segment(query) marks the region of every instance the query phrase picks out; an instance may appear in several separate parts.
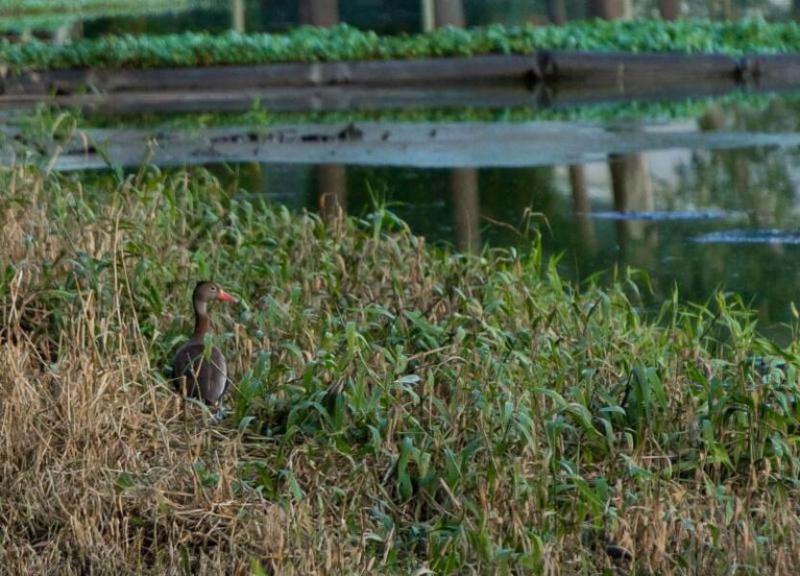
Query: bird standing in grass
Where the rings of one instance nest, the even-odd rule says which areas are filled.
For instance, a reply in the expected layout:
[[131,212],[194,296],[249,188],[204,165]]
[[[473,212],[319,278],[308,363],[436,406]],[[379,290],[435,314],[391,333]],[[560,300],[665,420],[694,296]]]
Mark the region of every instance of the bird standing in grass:
[[214,282],[204,281],[198,283],[194,290],[192,299],[195,317],[195,326],[193,334],[189,341],[180,347],[175,356],[173,363],[173,374],[178,386],[186,395],[199,398],[213,409],[219,408],[219,403],[227,387],[227,372],[225,359],[218,348],[206,344],[205,335],[210,331],[210,321],[207,310],[208,303],[215,300],[236,303],[236,299],[226,292]]

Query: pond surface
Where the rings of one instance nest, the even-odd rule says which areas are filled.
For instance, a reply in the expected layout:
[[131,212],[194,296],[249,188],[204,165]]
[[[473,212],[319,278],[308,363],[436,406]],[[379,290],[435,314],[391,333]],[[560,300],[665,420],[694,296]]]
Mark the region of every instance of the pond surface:
[[[648,273],[653,292],[643,298],[650,307],[669,297],[676,286],[682,299],[705,302],[717,288],[737,291],[758,309],[761,321],[772,326],[791,320],[790,302],[796,300],[800,277],[800,245],[795,162],[784,153],[759,149],[708,152],[673,151],[613,157],[607,162],[580,165],[506,169],[498,168],[421,169],[392,167],[272,165],[210,165],[210,169],[222,178],[237,182],[244,195],[260,195],[293,208],[328,211],[336,203],[352,215],[365,215],[380,201],[408,223],[414,232],[465,251],[479,251],[483,245],[529,249],[539,232],[546,255],[560,255],[560,272],[575,281],[630,265]],[[622,209],[646,209],[627,218]]]

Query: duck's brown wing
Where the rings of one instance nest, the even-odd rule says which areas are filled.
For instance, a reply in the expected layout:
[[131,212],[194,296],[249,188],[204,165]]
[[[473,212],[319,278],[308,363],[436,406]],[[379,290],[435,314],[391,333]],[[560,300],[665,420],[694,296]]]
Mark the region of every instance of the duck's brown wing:
[[216,347],[212,347],[207,356],[204,354],[205,348],[203,344],[190,342],[181,347],[177,352],[173,364],[174,375],[178,388],[182,389],[184,384],[181,380],[185,378],[185,387],[187,395],[200,398],[210,405],[215,405],[225,392],[227,380],[226,362],[222,354]]

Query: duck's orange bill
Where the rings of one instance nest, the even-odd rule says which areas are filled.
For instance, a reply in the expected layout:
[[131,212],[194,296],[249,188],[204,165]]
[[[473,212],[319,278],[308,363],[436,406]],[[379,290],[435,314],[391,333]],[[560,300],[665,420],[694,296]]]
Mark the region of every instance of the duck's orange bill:
[[233,303],[237,303],[237,300],[232,296],[220,288],[218,297],[219,299],[220,300]]

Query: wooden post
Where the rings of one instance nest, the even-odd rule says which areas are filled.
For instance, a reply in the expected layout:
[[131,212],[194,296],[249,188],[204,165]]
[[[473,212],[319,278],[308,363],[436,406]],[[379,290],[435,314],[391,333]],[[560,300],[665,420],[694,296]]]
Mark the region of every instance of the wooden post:
[[732,0],[725,0],[724,5],[725,12],[724,13],[726,19],[730,20],[735,18],[734,13],[734,8]]
[[[323,219],[329,223],[337,223],[346,212],[347,188],[346,189],[347,178],[346,167],[342,165],[324,164],[315,167],[318,195],[318,208]],[[339,20],[338,0],[300,0],[298,4],[299,18],[301,23],[315,26],[328,27],[338,24]]]
[[466,23],[462,0],[435,0],[435,25],[438,27],[448,26],[461,27],[465,27]]
[[339,9],[338,0],[299,0],[298,5],[298,11],[299,21],[303,24],[324,27],[328,27],[333,26],[339,23]]
[[659,10],[662,19],[670,21],[676,20],[680,17],[681,7],[681,0],[659,0]]
[[589,0],[589,8],[588,12],[591,17],[599,18],[607,20],[613,20],[622,19],[625,15],[625,0]]
[[476,253],[480,251],[481,242],[480,233],[480,210],[478,176],[477,169],[473,168],[452,169],[450,176],[450,184],[453,207],[453,216],[456,233],[456,243],[459,250],[469,253]]
[[636,154],[612,154],[609,158],[609,163],[613,188],[615,209],[621,212],[639,211],[652,211],[654,206],[652,183],[646,158],[641,152]]
[[66,24],[57,28],[53,34],[52,40],[54,45],[63,45],[71,43],[72,24]]
[[[81,39],[83,36],[83,27],[82,22],[78,21],[71,22],[73,23],[66,24],[56,29],[52,38],[54,44],[59,45],[71,44],[73,41]],[[32,36],[32,34],[27,37],[23,34],[22,40],[28,41]]]
[[584,164],[569,165],[568,171],[573,204],[573,215],[575,220],[579,242],[579,246],[590,253],[594,253],[596,248],[596,243],[594,231],[594,226],[590,216],[591,208],[586,181],[586,172]]
[[[637,154],[610,154],[609,163],[615,210],[621,212],[648,212],[654,210],[653,188],[645,155],[640,153]],[[620,220],[620,227],[624,229],[626,238],[641,240],[644,235],[643,223]]]
[[546,5],[548,18],[551,24],[558,25],[562,25],[566,23],[567,19],[566,10],[564,0],[547,0]]
[[[609,159],[615,210],[622,212],[645,212],[654,210],[653,187],[645,154],[610,154]],[[644,266],[651,262],[653,252],[657,244],[658,237],[656,228],[641,221],[618,220],[616,224],[618,244],[627,262],[637,266]]]
[[231,0],[231,7],[232,29],[237,32],[241,33],[245,33],[245,4],[244,0]]
[[435,27],[435,11],[434,0],[420,0],[421,2],[422,28],[423,32],[431,32]]
[[316,166],[316,171],[319,213],[325,221],[329,223],[337,222],[346,214],[347,202],[347,179],[346,166],[326,164]]
[[585,215],[589,214],[591,210],[586,181],[585,166],[581,164],[576,165],[569,165],[568,169],[570,185],[573,199],[573,208],[576,216]]

